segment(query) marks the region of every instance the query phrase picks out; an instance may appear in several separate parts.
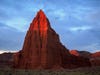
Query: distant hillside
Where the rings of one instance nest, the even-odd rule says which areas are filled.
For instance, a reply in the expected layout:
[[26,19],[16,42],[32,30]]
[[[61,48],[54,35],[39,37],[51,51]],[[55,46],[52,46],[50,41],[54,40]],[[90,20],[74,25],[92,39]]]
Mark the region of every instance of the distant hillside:
[[92,65],[93,66],[100,66],[100,51],[98,52],[92,53],[85,51],[72,50],[70,50],[70,52],[72,55],[85,57],[85,58],[89,58]]
[[0,54],[0,68],[9,67],[11,67],[13,62],[13,54],[15,53],[2,53],[4,54]]

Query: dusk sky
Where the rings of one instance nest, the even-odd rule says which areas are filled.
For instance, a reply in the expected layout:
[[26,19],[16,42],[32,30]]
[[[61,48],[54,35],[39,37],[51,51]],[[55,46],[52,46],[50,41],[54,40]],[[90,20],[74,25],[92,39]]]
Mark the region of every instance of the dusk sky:
[[41,9],[44,11],[48,18],[51,24],[51,27],[59,34],[61,42],[67,47],[65,48],[72,49],[91,51],[90,52],[100,51],[100,0],[0,0],[0,51],[16,51],[21,50],[26,32],[37,12]]

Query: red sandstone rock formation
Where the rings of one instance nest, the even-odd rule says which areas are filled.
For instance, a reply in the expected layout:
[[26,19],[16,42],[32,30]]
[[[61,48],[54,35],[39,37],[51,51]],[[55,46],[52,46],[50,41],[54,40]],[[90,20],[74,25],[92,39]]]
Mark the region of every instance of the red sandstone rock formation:
[[91,55],[91,59],[90,59],[92,66],[100,66],[100,52],[95,52],[97,53],[94,53]]
[[79,54],[78,50],[70,50],[70,54],[77,56],[80,56],[80,52]]
[[30,25],[30,27],[26,35],[23,47],[23,49],[19,52],[15,54],[16,58],[15,56],[15,63],[16,67],[20,68],[31,69],[36,69],[41,68],[45,69],[48,68],[52,68],[56,66],[62,67],[63,60],[61,59],[64,59],[66,54],[68,55],[66,56],[70,55],[68,51],[60,42],[58,34],[52,29],[48,20],[46,16],[42,10],[40,10],[37,14],[36,16]]
[[92,57],[100,57],[100,51],[98,52],[92,53]]
[[89,56],[90,53],[86,51],[81,51],[75,50],[71,50],[69,51],[72,56],[72,58],[73,64],[78,65],[74,67],[86,67],[86,65],[88,66],[92,65],[91,64],[89,61],[90,54]]
[[73,55],[72,54],[70,63],[74,64],[72,66],[72,68],[83,67],[90,67],[91,65],[91,64],[88,58],[83,57],[81,56],[77,56]]
[[13,59],[13,53],[2,53],[4,54],[0,54],[0,68],[3,68],[12,67]]
[[22,50],[15,54],[14,57],[14,66],[15,68],[26,69],[56,69],[67,68],[71,68],[76,67],[83,66],[83,63],[85,64],[84,66],[90,66],[88,61],[87,59],[85,63],[85,59],[79,58],[75,56],[73,56],[69,53],[68,49],[65,48],[61,43],[59,39],[59,37],[57,33],[51,28],[49,21],[46,16],[42,10],[40,10],[37,14],[36,16],[30,25],[30,27],[28,31],[27,32],[24,43]]
[[77,56],[85,57],[86,58],[90,58],[92,54],[90,52],[86,51],[82,51],[74,50],[70,50],[70,54]]
[[84,58],[82,57],[87,58],[89,58],[90,61],[92,66],[100,66],[100,52],[91,53],[86,51],[81,51],[75,50],[71,50],[70,52],[71,54],[76,56]]

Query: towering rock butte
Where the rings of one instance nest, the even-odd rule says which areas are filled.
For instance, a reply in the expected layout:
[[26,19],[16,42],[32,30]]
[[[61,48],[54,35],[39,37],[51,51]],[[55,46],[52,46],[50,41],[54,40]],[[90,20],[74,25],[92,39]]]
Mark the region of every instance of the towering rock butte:
[[[56,68],[58,69],[65,68],[69,67],[69,68],[79,64],[74,64],[70,62],[74,61],[72,60],[73,56],[69,53],[69,50],[64,47],[60,42],[58,34],[51,28],[49,21],[46,16],[42,10],[40,10],[37,14],[36,16],[30,25],[29,30],[27,32],[24,43],[22,50],[15,54],[14,57],[14,66],[15,68],[28,69],[52,69]],[[75,56],[74,58],[76,58]]]

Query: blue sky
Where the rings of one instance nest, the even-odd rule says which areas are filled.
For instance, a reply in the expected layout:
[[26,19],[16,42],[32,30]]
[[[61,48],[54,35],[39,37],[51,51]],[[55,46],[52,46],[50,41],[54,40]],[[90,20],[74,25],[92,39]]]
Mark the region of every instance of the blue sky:
[[60,1],[54,0],[0,0],[0,50],[14,51],[21,50],[26,32],[27,31],[30,24],[37,12],[41,9],[44,11],[50,21],[52,27],[60,36],[61,41],[66,47],[67,48],[71,50],[71,49],[84,50],[92,52],[99,51],[100,51],[100,0],[58,0]]

